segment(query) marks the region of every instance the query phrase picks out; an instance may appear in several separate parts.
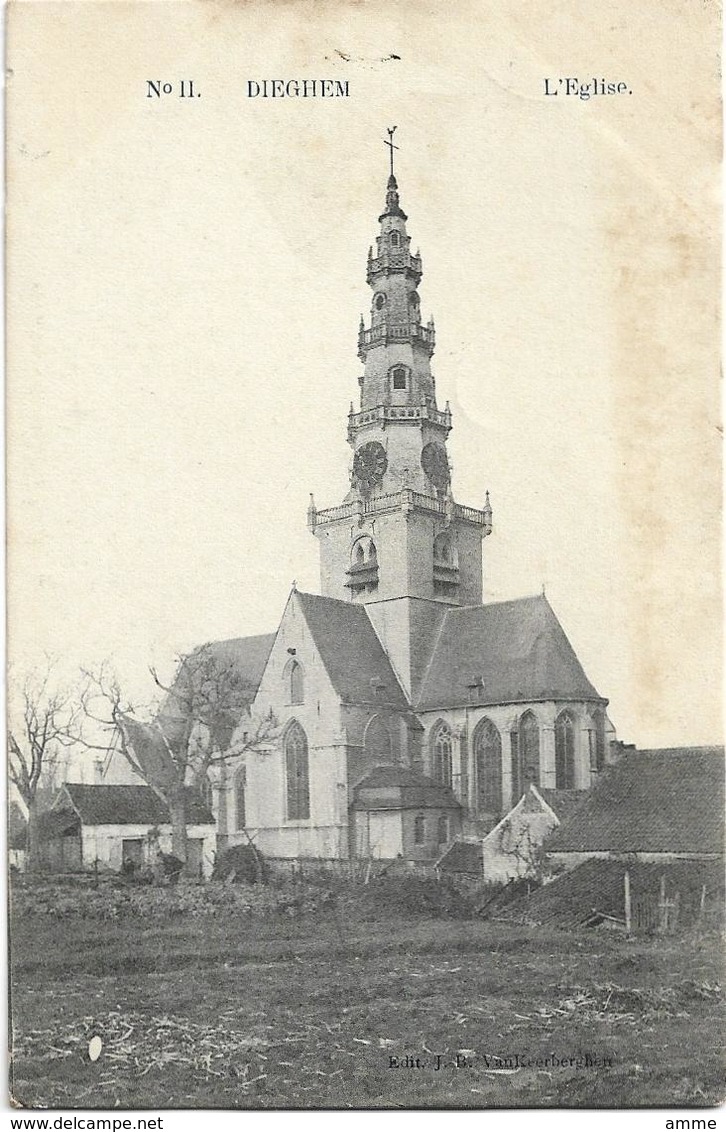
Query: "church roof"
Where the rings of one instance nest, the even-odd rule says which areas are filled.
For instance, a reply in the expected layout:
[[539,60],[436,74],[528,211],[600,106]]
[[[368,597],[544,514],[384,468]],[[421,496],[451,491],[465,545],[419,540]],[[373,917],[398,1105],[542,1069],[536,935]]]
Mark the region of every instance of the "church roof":
[[[64,787],[84,825],[147,825],[169,824],[170,820],[168,807],[148,785],[94,785],[67,783]],[[187,812],[187,822],[191,825],[203,825],[214,824],[214,817],[195,792],[188,789]],[[54,811],[61,814],[66,811]]]
[[207,643],[196,649],[182,661],[171,689],[157,715],[157,719],[172,747],[185,730],[188,720],[185,704],[189,696],[189,686],[203,685],[205,680],[218,686],[219,703],[214,715],[215,738],[222,748],[228,744],[242,714],[254,700],[275,639],[274,633]]
[[556,829],[547,843],[547,849],[556,852],[582,851],[692,853],[724,853],[723,817],[724,807],[724,751],[722,747],[633,750],[602,774],[582,806]]
[[586,676],[556,616],[544,594],[495,604],[447,609],[415,706],[418,711],[475,704],[486,705],[553,699],[602,700]]
[[385,703],[405,710],[410,706],[363,606],[336,599],[298,592],[297,596],[314,642],[335,690],[345,704]]
[[539,793],[561,823],[569,819],[574,812],[582,805],[588,795],[586,790],[568,789],[555,789],[538,786],[537,789]]
[[220,664],[228,663],[232,665],[240,681],[241,687],[240,693],[247,707],[251,703],[256,694],[274,642],[276,634],[272,633],[213,642],[205,646]]
[[400,765],[375,767],[355,788],[352,805],[353,810],[389,810],[435,808],[460,809],[460,804],[451,789],[440,784],[418,772]]

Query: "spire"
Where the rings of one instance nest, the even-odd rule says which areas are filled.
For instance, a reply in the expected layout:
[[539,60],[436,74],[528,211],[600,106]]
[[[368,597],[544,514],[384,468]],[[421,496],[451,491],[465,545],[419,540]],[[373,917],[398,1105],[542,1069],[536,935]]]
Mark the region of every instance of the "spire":
[[483,509],[484,523],[483,527],[485,534],[490,534],[492,529],[492,520],[493,514],[488,489],[485,494],[485,504]]
[[389,140],[383,143],[389,148],[390,154],[390,173],[387,184],[386,201],[386,206],[384,211],[379,218],[380,221],[386,216],[397,216],[406,221],[408,216],[402,211],[399,200],[398,187],[394,171],[394,150],[398,150],[398,146],[394,145],[393,140],[393,136],[397,127],[395,126],[387,129]]

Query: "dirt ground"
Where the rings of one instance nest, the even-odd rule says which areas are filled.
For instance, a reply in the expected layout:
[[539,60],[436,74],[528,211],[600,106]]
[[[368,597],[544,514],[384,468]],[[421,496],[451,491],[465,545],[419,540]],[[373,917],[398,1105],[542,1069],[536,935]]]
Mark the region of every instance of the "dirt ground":
[[[219,904],[214,914],[90,919],[71,905],[61,917],[30,906],[12,916],[13,1104],[33,1108],[120,1108],[566,1107],[709,1106],[724,1099],[723,952],[720,936],[629,940],[603,929],[575,934],[471,920],[440,919],[368,905],[357,917],[355,897],[311,911],[305,905],[262,916]],[[100,1056],[89,1057],[91,1038],[100,1039]]]

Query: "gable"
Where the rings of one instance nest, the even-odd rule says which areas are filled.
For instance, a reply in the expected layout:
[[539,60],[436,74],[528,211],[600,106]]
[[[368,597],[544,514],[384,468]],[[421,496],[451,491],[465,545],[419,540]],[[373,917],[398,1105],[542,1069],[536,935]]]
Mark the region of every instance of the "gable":
[[475,704],[482,706],[557,699],[604,701],[587,678],[558,620],[545,597],[539,596],[488,605],[449,609],[444,617],[415,707],[420,711]]
[[712,853],[722,853],[724,844],[724,772],[723,747],[633,750],[601,775],[585,802],[554,833],[548,844],[550,851]]
[[406,710],[409,704],[363,606],[317,595],[297,593],[297,598],[314,642],[332,685],[343,704],[367,704],[384,703]]
[[535,785],[531,783],[527,791],[510,810],[483,838],[484,849],[492,847],[509,852],[515,851],[520,835],[531,834],[537,841],[528,842],[526,848],[531,849],[534,844],[540,845],[547,833],[559,824],[559,819]]

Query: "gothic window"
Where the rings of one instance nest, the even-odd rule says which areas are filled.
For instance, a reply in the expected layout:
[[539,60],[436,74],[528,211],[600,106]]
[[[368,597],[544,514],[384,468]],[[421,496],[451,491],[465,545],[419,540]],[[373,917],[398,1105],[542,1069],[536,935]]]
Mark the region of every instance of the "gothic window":
[[424,843],[425,839],[425,818],[423,814],[418,814],[414,821],[414,843],[420,845]]
[[377,762],[383,764],[391,763],[392,749],[391,736],[384,720],[379,716],[375,716],[370,720],[366,729],[364,742],[367,766],[373,765]]
[[565,710],[559,714],[555,722],[555,783],[557,789],[573,789],[575,785],[575,725],[571,713]]
[[381,310],[385,306],[386,300],[386,296],[382,293],[378,293],[375,297],[374,301],[374,305],[376,310]]
[[437,840],[439,844],[443,844],[449,841],[449,821],[448,816],[443,815],[438,819],[437,828]]
[[242,766],[238,771],[235,777],[234,782],[235,812],[235,827],[237,831],[241,831],[245,828],[246,822],[246,767]]
[[477,775],[477,809],[483,813],[498,814],[502,808],[502,747],[500,733],[490,719],[483,719],[478,725],[474,734],[473,748]]
[[398,248],[400,244],[400,238],[399,233],[395,231],[391,233],[391,247]]
[[539,728],[534,712],[528,711],[521,718],[517,727],[511,734],[512,762],[512,803],[516,803],[529,782],[539,784],[540,766],[540,751]]
[[432,750],[433,778],[443,786],[451,787],[453,779],[452,750],[452,744],[451,731],[448,725],[442,721],[437,726],[433,735]]
[[523,774],[523,782],[532,782],[538,786],[540,778],[540,741],[539,728],[536,717],[533,712],[527,711],[520,720],[520,763]]
[[408,370],[403,366],[399,366],[392,369],[391,373],[392,387],[395,390],[406,390],[408,383]]
[[591,769],[599,772],[603,770],[605,766],[605,752],[606,748],[605,727],[605,716],[603,710],[597,709],[592,714],[594,728],[594,732],[591,732]]
[[519,733],[516,728],[510,733],[511,753],[511,799],[512,805],[519,801],[521,794],[521,785],[522,779],[519,754]]
[[295,705],[304,703],[304,678],[302,666],[297,660],[291,659],[285,667],[284,673],[287,695],[287,703]]
[[284,742],[287,794],[287,820],[302,820],[310,817],[309,771],[308,760],[308,747],[306,735],[300,724],[294,721],[285,732]]

